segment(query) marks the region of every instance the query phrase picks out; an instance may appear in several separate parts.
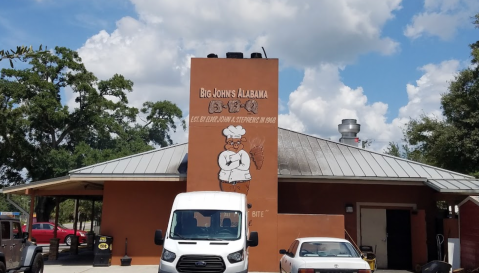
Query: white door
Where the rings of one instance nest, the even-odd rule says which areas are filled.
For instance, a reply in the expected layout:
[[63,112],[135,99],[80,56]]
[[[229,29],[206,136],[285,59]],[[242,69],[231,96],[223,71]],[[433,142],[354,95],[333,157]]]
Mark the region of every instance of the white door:
[[377,267],[383,269],[387,269],[387,230],[386,213],[386,209],[379,209],[361,208],[361,220],[360,218],[361,225],[361,245],[372,246],[373,250],[376,249],[376,257]]

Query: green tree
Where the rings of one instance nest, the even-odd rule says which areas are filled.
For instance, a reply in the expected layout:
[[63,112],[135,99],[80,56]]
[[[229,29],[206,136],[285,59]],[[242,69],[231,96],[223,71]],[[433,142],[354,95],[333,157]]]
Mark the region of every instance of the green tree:
[[36,55],[41,54],[47,52],[42,50],[42,45],[40,45],[38,51],[34,51],[31,45],[30,47],[24,46],[17,46],[16,50],[11,49],[9,50],[0,50],[0,61],[7,59],[9,60],[11,68],[13,68],[13,60],[18,59],[20,59],[28,57],[32,57]]
[[[170,136],[170,130],[176,131],[175,120],[180,120],[182,129],[186,129],[185,122],[182,118],[182,112],[175,104],[168,101],[145,102],[141,109],[129,106],[126,93],[133,91],[133,82],[116,73],[108,80],[98,80],[93,73],[89,72],[82,63],[78,53],[65,47],[55,47],[54,51],[27,57],[30,67],[23,69],[2,69],[0,83],[0,175],[4,186],[20,184],[28,180],[37,181],[66,175],[69,170],[100,162],[149,150],[156,146],[164,147],[173,143]],[[53,198],[39,197],[35,209],[39,221],[48,220],[55,205]],[[76,107],[72,109],[61,103],[61,91],[70,88],[75,96]],[[142,114],[146,116],[142,122],[137,121]],[[21,175],[23,170],[27,171],[27,178]]]
[[[471,51],[471,66],[464,69],[459,72],[449,86],[449,92],[442,95],[441,102],[444,118],[445,119],[441,120],[424,115],[417,119],[411,120],[407,125],[405,132],[407,138],[408,144],[413,146],[415,152],[421,154],[424,160],[430,164],[443,168],[459,172],[479,176],[479,69],[478,65],[479,59],[479,41],[470,45]],[[479,13],[474,18],[474,24],[479,28]]]

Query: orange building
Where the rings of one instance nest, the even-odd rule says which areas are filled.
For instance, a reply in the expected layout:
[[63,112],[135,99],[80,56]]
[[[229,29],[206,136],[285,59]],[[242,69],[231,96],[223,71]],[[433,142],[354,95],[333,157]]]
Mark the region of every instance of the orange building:
[[[316,236],[330,236],[350,239],[359,245],[372,245],[376,250],[379,268],[400,269],[411,269],[437,258],[436,234],[441,233],[453,238],[457,236],[457,219],[444,217],[436,206],[437,201],[444,201],[453,206],[479,191],[479,181],[469,176],[363,149],[344,143],[356,137],[344,131],[341,143],[278,128],[278,59],[262,58],[261,54],[255,54],[250,58],[243,58],[238,54],[228,54],[228,58],[192,58],[191,65],[189,128],[189,142],[97,164],[72,171],[66,176],[3,189],[3,193],[26,194],[33,196],[97,196],[103,199],[101,234],[113,236],[115,244],[120,245],[128,237],[128,253],[134,265],[159,263],[161,248],[154,244],[153,237],[155,229],[166,230],[170,209],[176,194],[187,191],[215,190],[244,192],[248,197],[248,202],[252,204],[250,230],[259,232],[259,246],[250,250],[250,271],[278,271],[280,256],[277,250],[289,247],[295,237]],[[118,265],[124,253],[123,247],[114,247],[112,263]],[[360,128],[352,120],[346,120],[340,128]]]

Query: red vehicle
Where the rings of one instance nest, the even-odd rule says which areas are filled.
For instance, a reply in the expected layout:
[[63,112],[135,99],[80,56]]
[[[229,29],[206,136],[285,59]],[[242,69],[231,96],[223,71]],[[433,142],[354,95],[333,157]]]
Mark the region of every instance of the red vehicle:
[[[50,239],[54,237],[54,223],[48,222],[37,222],[32,225],[32,232],[31,236],[36,239],[37,244],[50,244]],[[67,245],[71,245],[71,239],[74,233],[74,230],[65,227],[58,223],[57,230],[57,238],[59,238],[61,243],[66,243]],[[79,243],[86,243],[86,232],[77,230],[77,235],[79,239]],[[22,229],[25,233],[26,229],[26,225],[23,225]]]

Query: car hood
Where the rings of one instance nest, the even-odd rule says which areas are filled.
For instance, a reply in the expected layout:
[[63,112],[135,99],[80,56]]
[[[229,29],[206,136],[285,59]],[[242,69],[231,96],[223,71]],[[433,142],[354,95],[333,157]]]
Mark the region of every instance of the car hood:
[[370,269],[369,264],[361,258],[341,257],[302,257],[300,259],[301,267],[306,268],[321,268],[332,269],[336,268],[345,269]]
[[175,253],[177,256],[182,255],[186,255],[190,254],[195,255],[220,255],[225,257],[229,254],[243,249],[244,244],[244,240],[239,240],[233,241],[217,241],[195,240],[165,240],[164,248],[170,251]]

